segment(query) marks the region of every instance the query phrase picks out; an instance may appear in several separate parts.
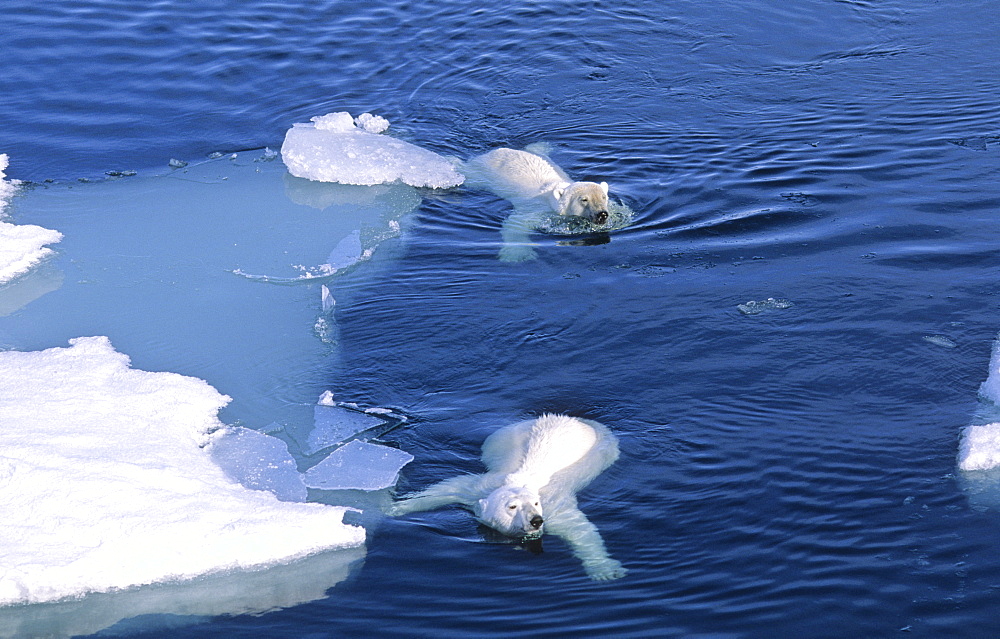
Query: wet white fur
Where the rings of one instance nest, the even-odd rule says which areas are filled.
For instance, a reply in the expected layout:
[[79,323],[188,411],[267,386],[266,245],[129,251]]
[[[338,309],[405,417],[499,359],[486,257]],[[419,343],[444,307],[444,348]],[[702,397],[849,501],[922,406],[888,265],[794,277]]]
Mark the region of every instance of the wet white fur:
[[[576,493],[587,485],[619,457],[617,438],[606,427],[597,422],[560,415],[544,415],[539,418],[504,427],[488,437],[482,446],[482,459],[488,470],[485,474],[459,476],[439,483],[394,504],[389,514],[397,515],[433,509],[450,504],[459,504],[471,510],[483,523],[513,536],[532,536],[524,525],[536,510],[544,519],[543,531],[563,538],[582,562],[589,576],[596,580],[618,579],[627,572],[621,564],[609,556],[598,530],[577,507]],[[505,517],[506,509],[512,502],[518,507],[511,517]]]
[[515,212],[505,220],[501,233],[504,243],[500,256],[503,261],[521,261],[534,258],[534,252],[530,247],[529,236],[538,215],[543,213],[590,217],[598,211],[608,211],[608,186],[606,182],[573,182],[565,172],[545,155],[544,145],[532,145],[525,151],[503,148],[496,149],[459,165],[460,170],[466,177],[465,185],[470,188],[484,189],[510,201]]

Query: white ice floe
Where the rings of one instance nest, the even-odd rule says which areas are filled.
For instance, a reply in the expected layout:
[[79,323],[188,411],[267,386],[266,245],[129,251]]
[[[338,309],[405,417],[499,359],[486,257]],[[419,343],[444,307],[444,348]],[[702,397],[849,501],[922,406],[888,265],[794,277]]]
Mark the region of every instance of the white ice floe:
[[449,159],[404,141],[380,134],[389,127],[388,121],[379,116],[364,113],[356,119],[345,111],[315,117],[308,123],[296,123],[287,132],[281,150],[282,159],[292,176],[318,181],[355,185],[373,185],[400,182],[418,187],[445,188],[460,185],[465,180]]
[[172,373],[130,369],[128,357],[115,351],[106,337],[71,339],[71,347],[32,352],[0,351],[0,511],[8,514],[0,531],[0,605],[46,602],[153,583],[178,581],[231,570],[256,569],[291,561],[329,549],[360,546],[364,541],[364,529],[343,523],[344,507],[279,501],[271,492],[248,489],[231,480],[210,456],[211,443],[227,432],[216,414],[229,400],[204,381]]
[[46,245],[60,242],[63,236],[59,232],[34,225],[16,225],[3,221],[5,208],[17,187],[17,182],[6,180],[5,170],[9,161],[7,154],[0,154],[0,284],[3,284],[28,271],[39,262],[53,253]]
[[[312,488],[328,490],[357,490],[374,491],[390,487],[396,483],[400,469],[414,459],[411,455],[401,450],[373,443],[354,440],[333,451],[328,457],[305,473],[305,484]],[[364,473],[358,473],[358,468],[364,468]]]

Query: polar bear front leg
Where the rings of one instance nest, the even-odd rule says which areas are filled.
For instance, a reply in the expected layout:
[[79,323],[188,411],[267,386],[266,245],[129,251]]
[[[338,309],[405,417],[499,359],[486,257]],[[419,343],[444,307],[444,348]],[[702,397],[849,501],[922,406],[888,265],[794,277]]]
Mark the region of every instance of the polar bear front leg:
[[530,233],[534,227],[532,222],[535,215],[529,212],[516,210],[504,220],[501,229],[501,237],[503,241],[503,245],[499,253],[499,259],[504,262],[519,262],[532,260],[537,257],[535,250],[531,248]]
[[608,555],[601,534],[579,509],[574,508],[558,514],[556,521],[550,520],[546,522],[547,531],[564,539],[570,546],[575,554],[582,562],[585,570],[590,578],[597,581],[606,581],[618,579],[625,576],[627,569],[618,561]]
[[386,511],[389,516],[398,516],[416,512],[431,510],[453,504],[460,504],[470,508],[475,501],[476,488],[481,476],[471,475],[464,475],[445,480],[409,497],[395,502]]

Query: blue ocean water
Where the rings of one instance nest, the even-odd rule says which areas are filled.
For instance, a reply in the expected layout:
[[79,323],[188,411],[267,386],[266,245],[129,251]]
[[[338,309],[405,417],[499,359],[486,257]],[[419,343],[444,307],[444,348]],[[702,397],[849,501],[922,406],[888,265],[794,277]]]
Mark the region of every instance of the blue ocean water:
[[[113,304],[87,309],[74,327],[38,324],[82,294],[79,280],[0,320],[6,348],[63,346],[61,331],[107,335],[140,366],[198,375],[224,391],[248,371],[259,397],[234,398],[230,419],[252,422],[327,387],[362,404],[398,407],[417,419],[392,437],[413,456],[400,490],[416,489],[459,472],[478,472],[479,444],[497,427],[547,410],[603,421],[621,438],[622,457],[581,496],[581,505],[630,574],[612,584],[592,584],[563,545],[547,539],[541,555],[485,540],[468,515],[451,509],[384,521],[372,532],[364,562],[321,600],[261,615],[190,619],[142,619],[106,631],[131,636],[256,636],[987,637],[997,634],[1000,608],[1000,514],[969,502],[954,463],[960,431],[971,419],[1000,321],[997,214],[1000,209],[1000,41],[995,28],[1000,12],[991,0],[929,2],[804,0],[796,3],[694,2],[537,2],[487,6],[445,2],[348,3],[55,1],[45,5],[8,0],[0,32],[0,152],[11,155],[10,176],[39,183],[61,205],[32,208],[31,192],[13,206],[14,219],[67,232],[59,258],[71,264],[74,238],[101,222],[121,233],[92,231],[116,250],[86,273],[118,270],[156,279],[173,296],[150,295],[149,306],[185,303],[176,282],[227,239],[267,247],[275,233],[246,224],[236,203],[197,236],[218,238],[170,261],[131,249],[151,226],[111,223],[91,201],[106,170],[158,172],[174,157],[194,162],[212,153],[278,147],[288,126],[331,111],[375,112],[391,120],[394,134],[446,155],[465,157],[492,148],[546,141],[570,176],[604,180],[637,214],[633,225],[589,246],[540,235],[539,260],[512,266],[495,259],[506,203],[465,189],[426,194],[380,264],[337,281],[336,342],[299,366],[279,354],[311,348],[317,296],[300,289],[261,295],[262,319],[232,310],[255,306],[236,277],[205,278],[194,298],[219,325],[187,343],[141,313],[118,315]],[[204,349],[230,323],[260,321],[260,350]],[[772,297],[793,305],[745,316],[737,305]],[[284,307],[302,332],[267,332]]]

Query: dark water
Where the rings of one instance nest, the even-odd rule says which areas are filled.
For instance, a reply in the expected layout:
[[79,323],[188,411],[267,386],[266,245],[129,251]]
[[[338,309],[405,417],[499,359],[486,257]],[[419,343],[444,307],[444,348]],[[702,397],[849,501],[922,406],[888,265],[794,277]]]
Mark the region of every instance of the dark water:
[[[200,2],[188,3],[57,2],[40,5],[6,2],[0,37],[0,151],[11,155],[10,177],[32,180],[98,177],[106,170],[163,167],[169,158],[278,145],[288,125],[332,110],[373,111],[391,119],[396,134],[441,153],[465,157],[487,148],[551,141],[554,156],[573,177],[602,179],[637,212],[635,224],[599,246],[568,246],[543,236],[539,260],[512,267],[495,260],[504,202],[463,190],[427,195],[389,266],[357,273],[338,284],[338,354],[319,381],[360,402],[401,407],[419,418],[396,442],[414,455],[401,488],[417,488],[460,471],[476,472],[480,441],[498,426],[544,411],[561,411],[606,422],[621,437],[622,457],[580,501],[630,575],[610,584],[591,583],[567,549],[552,539],[541,556],[484,541],[469,516],[451,509],[385,522],[373,532],[364,566],[320,601],[259,616],[212,619],[148,636],[269,636],[990,637],[1000,632],[1000,514],[971,507],[958,482],[955,458],[959,430],[969,422],[999,323],[1000,211],[1000,10],[993,1],[616,2],[541,2],[509,4]],[[773,296],[794,306],[747,316],[736,305]]]

